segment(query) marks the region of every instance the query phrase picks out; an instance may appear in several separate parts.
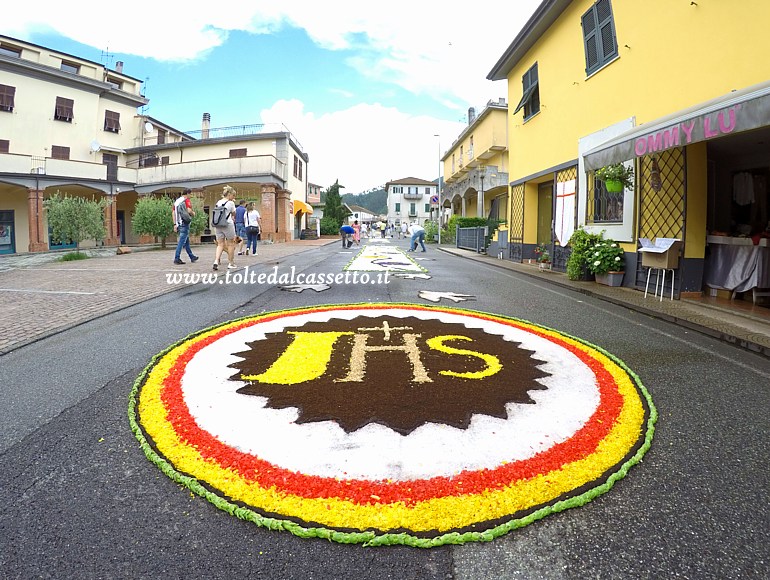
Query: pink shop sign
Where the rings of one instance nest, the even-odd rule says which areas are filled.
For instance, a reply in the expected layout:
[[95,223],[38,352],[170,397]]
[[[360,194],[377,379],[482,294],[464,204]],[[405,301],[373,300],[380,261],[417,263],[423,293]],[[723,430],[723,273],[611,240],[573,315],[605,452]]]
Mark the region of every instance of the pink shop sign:
[[739,126],[742,105],[738,104],[714,113],[692,118],[647,135],[639,137],[634,141],[634,150],[637,157],[642,156],[693,143],[714,138],[731,133]]

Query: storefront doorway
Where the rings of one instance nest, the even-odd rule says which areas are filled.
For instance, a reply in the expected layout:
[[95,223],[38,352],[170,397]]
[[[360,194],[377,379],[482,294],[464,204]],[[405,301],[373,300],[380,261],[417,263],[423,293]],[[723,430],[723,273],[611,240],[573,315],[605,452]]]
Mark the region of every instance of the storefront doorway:
[[14,210],[7,210],[5,211],[0,211],[0,254],[12,254],[16,252],[15,239]]

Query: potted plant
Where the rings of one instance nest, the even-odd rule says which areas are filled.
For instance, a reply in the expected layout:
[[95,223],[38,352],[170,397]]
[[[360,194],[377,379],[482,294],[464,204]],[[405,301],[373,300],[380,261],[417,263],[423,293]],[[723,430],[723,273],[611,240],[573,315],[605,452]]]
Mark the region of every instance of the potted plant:
[[546,244],[539,244],[534,251],[536,255],[536,260],[541,270],[547,270],[551,269],[551,258],[550,253]]
[[624,250],[618,243],[610,239],[605,239],[595,244],[592,249],[588,267],[590,271],[594,273],[597,283],[612,286],[621,286],[624,273]]
[[587,281],[595,279],[593,275],[588,268],[589,259],[591,250],[596,243],[602,240],[602,235],[590,233],[581,227],[574,232],[570,238],[568,245],[570,252],[566,265],[566,272],[569,279]]
[[628,166],[622,163],[617,163],[602,167],[595,172],[595,178],[603,182],[608,192],[622,192],[624,189],[633,187],[634,170],[632,166]]

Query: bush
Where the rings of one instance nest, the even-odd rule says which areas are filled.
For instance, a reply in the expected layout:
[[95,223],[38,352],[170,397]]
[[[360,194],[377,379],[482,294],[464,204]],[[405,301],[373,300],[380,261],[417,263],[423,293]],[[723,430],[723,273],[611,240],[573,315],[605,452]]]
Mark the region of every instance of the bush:
[[438,224],[434,221],[426,221],[423,226],[425,230],[425,238],[426,242],[431,243],[438,242],[433,238],[438,235]]
[[571,250],[566,266],[566,271],[567,275],[570,280],[579,280],[584,279],[584,275],[588,269],[589,261],[592,249],[595,245],[603,239],[602,234],[593,234],[588,232],[581,227],[573,233],[568,243]]
[[173,202],[168,196],[158,197],[148,197],[140,197],[137,202],[135,211],[132,217],[132,228],[134,233],[140,235],[150,235],[161,239],[161,247],[165,248],[166,242],[166,238],[174,232],[174,227],[172,210]]
[[323,216],[320,221],[320,231],[322,235],[334,235],[339,234],[340,225],[338,224],[336,219],[328,216]]
[[589,271],[595,274],[605,274],[612,271],[613,272],[624,271],[624,257],[625,253],[622,247],[616,242],[610,239],[606,239],[595,244],[591,250],[588,267]]
[[78,250],[82,241],[92,239],[96,241],[103,239],[106,235],[106,229],[104,225],[104,208],[110,204],[105,198],[98,201],[90,200],[83,197],[65,195],[61,196],[58,192],[44,201],[44,208],[46,209],[48,225],[51,231],[51,242],[75,242]]
[[58,258],[58,261],[65,262],[81,260],[87,259],[90,257],[86,254],[78,251],[76,252],[72,252],[65,254]]

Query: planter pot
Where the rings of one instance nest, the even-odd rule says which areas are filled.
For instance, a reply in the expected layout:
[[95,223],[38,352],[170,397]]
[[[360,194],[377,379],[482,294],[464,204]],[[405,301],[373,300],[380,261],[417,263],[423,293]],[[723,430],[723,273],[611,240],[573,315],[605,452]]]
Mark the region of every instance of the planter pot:
[[596,281],[597,283],[613,287],[617,287],[622,286],[624,272],[620,271],[621,272],[609,272],[605,274],[595,274]]
[[551,270],[552,266],[551,262],[538,262],[539,269],[542,270]]
[[624,188],[622,182],[617,180],[607,180],[604,182],[607,191],[613,193],[623,192]]

